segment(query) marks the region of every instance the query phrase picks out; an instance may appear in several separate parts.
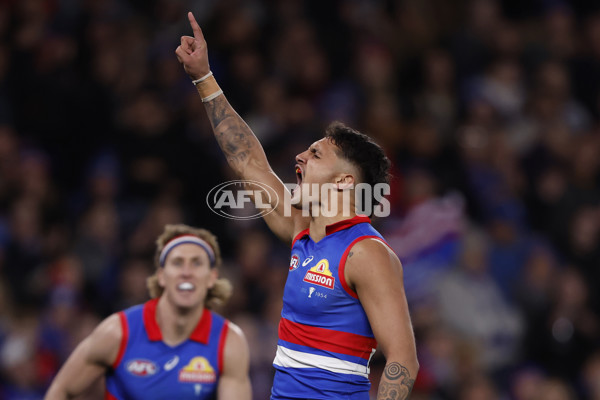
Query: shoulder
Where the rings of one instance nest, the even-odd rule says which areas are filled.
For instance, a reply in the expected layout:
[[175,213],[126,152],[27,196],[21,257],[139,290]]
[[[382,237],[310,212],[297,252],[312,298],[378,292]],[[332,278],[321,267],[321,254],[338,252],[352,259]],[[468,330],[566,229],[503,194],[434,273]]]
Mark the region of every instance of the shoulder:
[[115,313],[108,317],[99,324],[93,332],[90,337],[96,344],[110,345],[115,344],[119,345],[123,335],[123,330],[121,313]]
[[227,320],[227,330],[222,357],[222,370],[224,374],[228,376],[239,375],[244,375],[248,373],[249,365],[249,347],[243,331],[235,324]]
[[108,317],[99,324],[89,337],[89,342],[90,348],[89,355],[92,360],[109,366],[114,363],[121,347],[122,342],[126,334],[124,331],[122,321],[124,318],[122,313],[115,313]]
[[390,274],[402,276],[402,266],[397,256],[389,246],[379,237],[366,238],[355,243],[349,250],[346,262],[345,273],[349,282],[354,286],[362,281],[369,280],[380,280],[390,276]]
[[360,238],[350,247],[349,262],[351,258],[362,261],[375,259],[377,261],[396,261],[399,263],[398,257],[385,241],[381,238],[377,236]]
[[224,321],[227,326],[227,335],[225,344],[226,348],[226,351],[241,351],[245,349],[247,352],[248,345],[244,334],[240,327],[228,320]]
[[337,241],[347,248],[352,247],[360,243],[368,241],[371,239],[380,240],[383,244],[385,241],[380,233],[373,227],[368,219],[362,221],[357,218],[359,220],[354,224],[336,232]]

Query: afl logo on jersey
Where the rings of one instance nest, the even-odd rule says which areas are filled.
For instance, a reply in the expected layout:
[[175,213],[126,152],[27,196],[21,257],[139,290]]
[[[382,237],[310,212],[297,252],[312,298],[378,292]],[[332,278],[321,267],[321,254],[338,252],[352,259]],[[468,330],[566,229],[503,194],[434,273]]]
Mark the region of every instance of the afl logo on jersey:
[[294,254],[295,255],[292,255],[290,262],[289,270],[291,271],[297,269],[299,265],[299,259],[298,255]]
[[332,274],[329,268],[329,264],[327,259],[322,259],[313,267],[307,272],[303,280],[305,282],[321,286],[330,289],[334,288],[335,279]]
[[158,370],[157,366],[152,362],[148,360],[140,359],[134,359],[136,360],[129,361],[126,365],[126,370],[133,375],[142,377],[154,375]]

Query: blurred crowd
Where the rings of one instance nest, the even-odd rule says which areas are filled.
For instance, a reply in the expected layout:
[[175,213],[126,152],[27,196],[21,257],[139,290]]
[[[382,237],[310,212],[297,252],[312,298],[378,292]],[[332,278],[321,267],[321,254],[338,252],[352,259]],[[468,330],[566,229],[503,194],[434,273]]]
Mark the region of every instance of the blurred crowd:
[[[192,34],[185,13],[193,10],[207,39],[212,70],[230,101],[262,141],[274,169],[285,182],[295,182],[293,157],[321,136],[326,124],[338,119],[369,134],[382,144],[393,163],[391,217],[372,220],[402,259],[421,368],[411,398],[418,400],[600,400],[600,6],[586,1],[535,0],[331,0],[1,0],[0,5],[0,399],[39,400],[56,371],[75,347],[106,315],[147,299],[145,279],[153,270],[154,241],[165,224],[181,222],[210,229],[219,237],[226,261],[222,273],[233,282],[234,298],[221,312],[242,327],[250,343],[254,399],[268,399],[282,293],[289,261],[289,249],[277,241],[261,220],[232,221],[213,214],[206,205],[206,195],[215,185],[234,178],[219,150],[196,92],[174,55],[180,36]],[[373,399],[385,360],[378,352],[372,361]],[[102,399],[101,381],[82,398]]]

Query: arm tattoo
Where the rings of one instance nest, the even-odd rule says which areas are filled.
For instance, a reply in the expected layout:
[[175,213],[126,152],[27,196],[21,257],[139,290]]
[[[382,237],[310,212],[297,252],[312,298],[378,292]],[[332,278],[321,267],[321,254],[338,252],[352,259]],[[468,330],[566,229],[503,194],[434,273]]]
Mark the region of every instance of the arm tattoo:
[[353,256],[353,252],[351,250],[348,255],[348,259],[349,258]]
[[408,399],[412,389],[415,380],[410,378],[410,374],[407,368],[396,362],[392,362],[385,367],[384,374],[384,378],[382,378],[379,387],[377,400],[404,400]]
[[250,129],[228,103],[224,96],[220,96],[211,101],[204,103],[209,119],[211,123],[218,143],[231,167],[235,169],[241,168],[249,158],[255,139]]

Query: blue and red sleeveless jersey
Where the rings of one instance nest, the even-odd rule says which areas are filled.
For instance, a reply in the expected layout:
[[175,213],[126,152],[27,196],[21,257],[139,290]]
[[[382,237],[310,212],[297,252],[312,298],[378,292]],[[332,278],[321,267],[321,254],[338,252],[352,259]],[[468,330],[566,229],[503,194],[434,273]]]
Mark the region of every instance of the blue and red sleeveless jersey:
[[351,248],[358,241],[373,238],[383,241],[382,237],[371,225],[368,217],[359,216],[327,226],[326,236],[315,244],[306,230],[297,235],[293,242],[291,260],[284,293],[277,351],[273,364],[276,369],[271,399],[369,399],[369,361],[377,346],[368,318],[355,292],[347,285],[344,275],[345,264]]
[[145,399],[216,399],[218,381],[223,367],[223,351],[228,328],[227,320],[217,314],[205,309],[200,321],[188,340],[176,346],[171,347],[162,341],[162,334],[156,319],[157,298],[143,304],[132,307],[119,313],[123,331],[123,338],[117,358],[111,369],[106,375],[106,400]]

